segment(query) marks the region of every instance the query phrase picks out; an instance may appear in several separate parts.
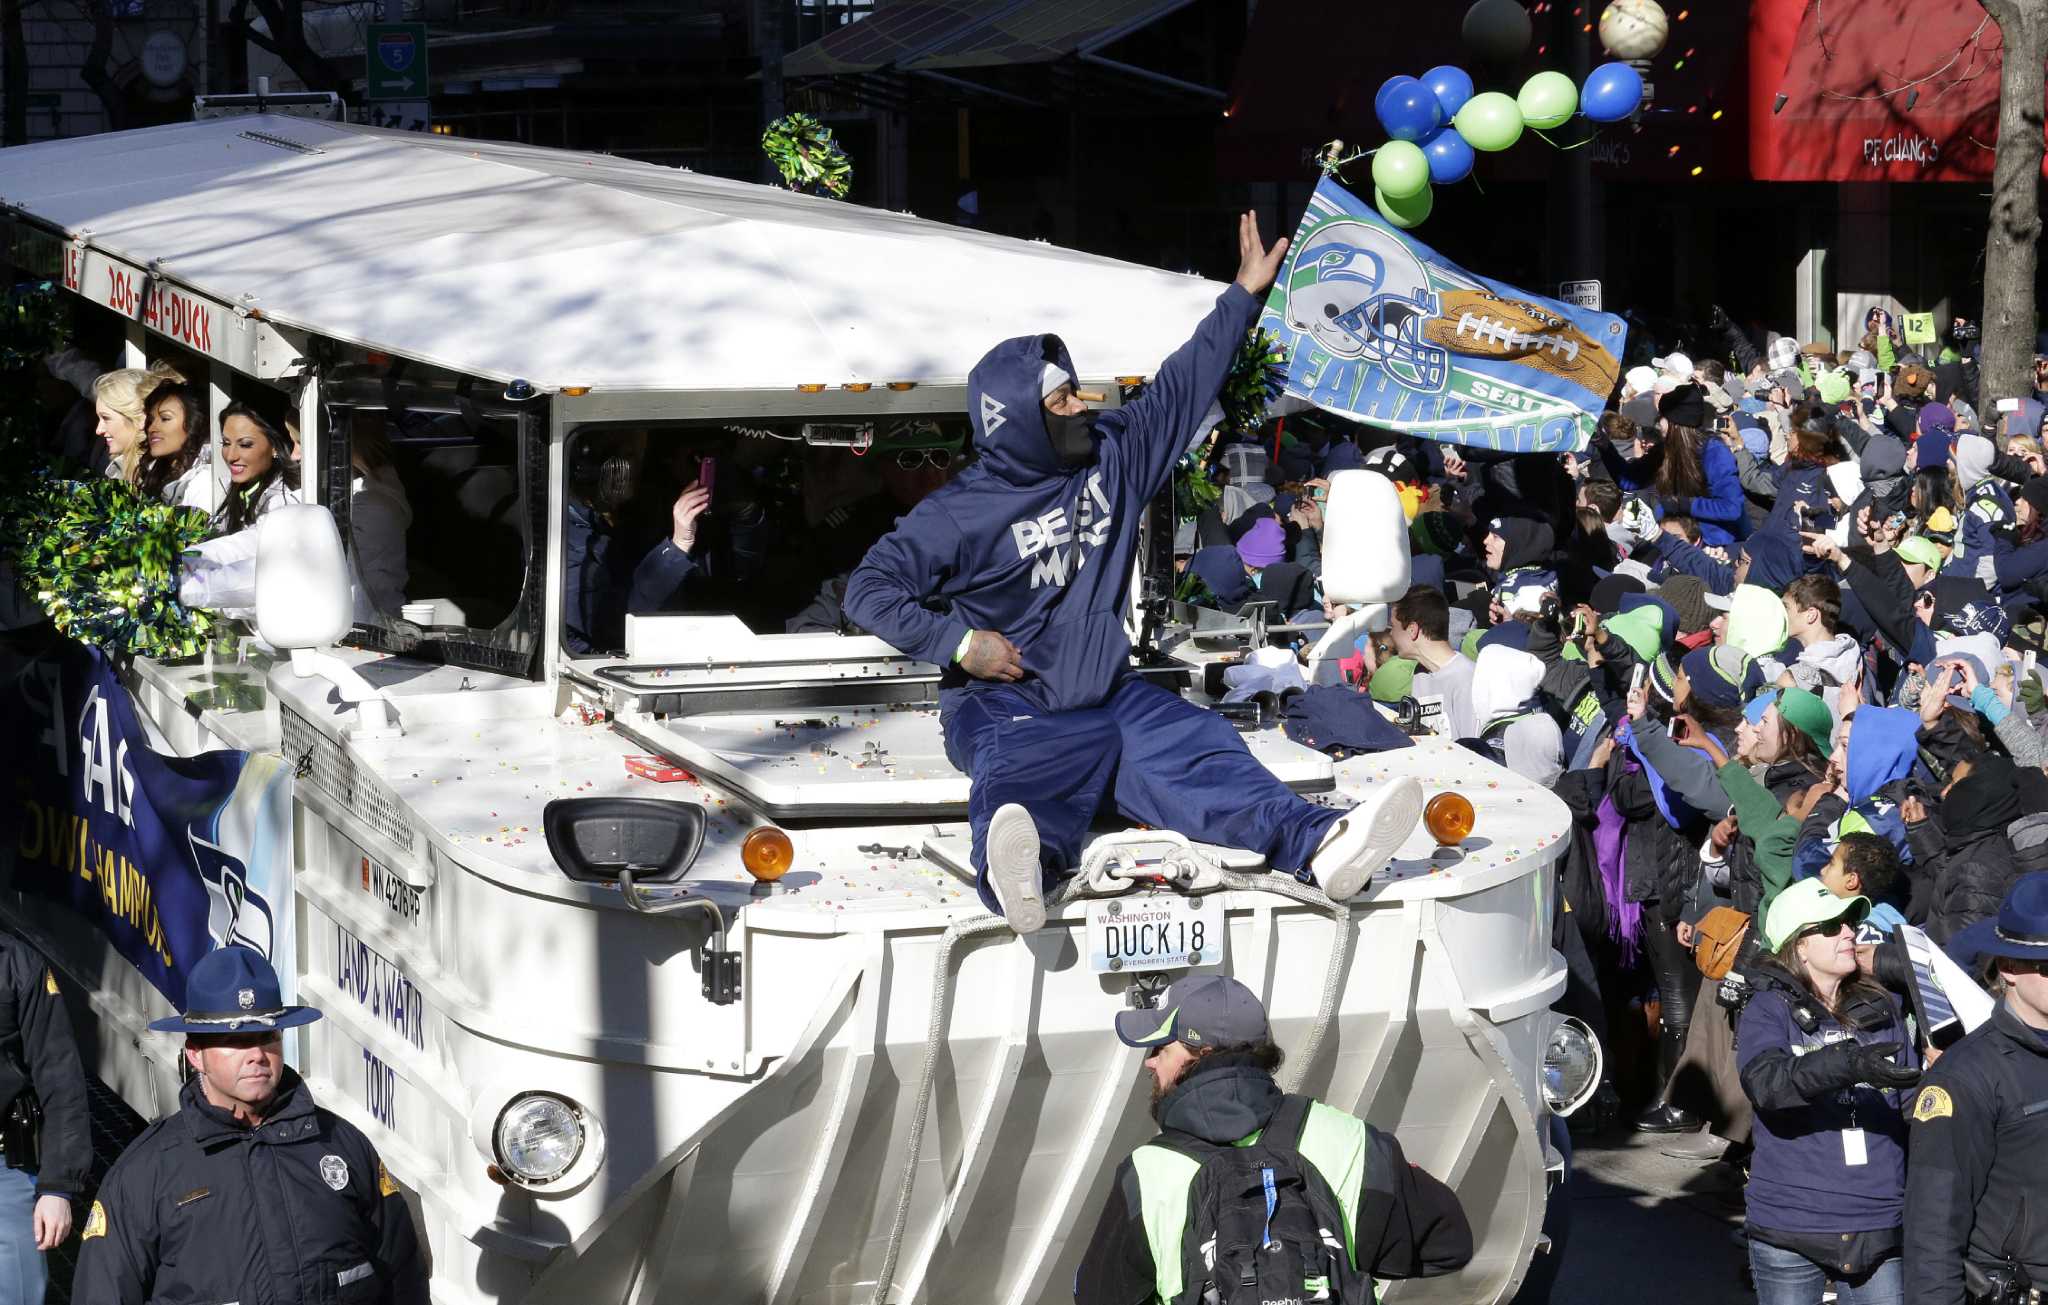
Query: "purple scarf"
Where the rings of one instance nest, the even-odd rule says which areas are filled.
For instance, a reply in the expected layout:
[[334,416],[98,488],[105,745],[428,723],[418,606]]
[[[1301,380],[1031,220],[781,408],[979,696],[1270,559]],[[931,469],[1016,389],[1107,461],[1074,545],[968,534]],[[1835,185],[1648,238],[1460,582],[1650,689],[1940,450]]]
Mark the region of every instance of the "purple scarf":
[[[1604,925],[1607,936],[1619,945],[1623,968],[1632,968],[1637,961],[1642,927],[1641,903],[1626,900],[1625,853],[1628,839],[1626,823],[1610,795],[1603,798],[1597,811],[1593,839],[1596,861],[1602,884],[1606,908]],[[1633,768],[1634,762],[1625,763]]]

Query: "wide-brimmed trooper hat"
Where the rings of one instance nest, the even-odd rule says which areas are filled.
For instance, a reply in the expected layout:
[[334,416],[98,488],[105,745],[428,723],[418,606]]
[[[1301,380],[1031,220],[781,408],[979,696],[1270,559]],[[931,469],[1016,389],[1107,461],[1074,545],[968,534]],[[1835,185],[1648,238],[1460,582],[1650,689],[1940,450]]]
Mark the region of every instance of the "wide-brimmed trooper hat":
[[185,1013],[150,1022],[150,1030],[203,1035],[226,1035],[273,1031],[304,1025],[322,1018],[322,1012],[310,1006],[285,1004],[275,970],[261,954],[244,946],[228,945],[207,954],[193,968],[187,979]]
[[1979,947],[1979,956],[2006,957],[2028,960],[2048,960],[2048,871],[2037,871],[2021,876],[2003,898],[1989,937],[1982,940]]

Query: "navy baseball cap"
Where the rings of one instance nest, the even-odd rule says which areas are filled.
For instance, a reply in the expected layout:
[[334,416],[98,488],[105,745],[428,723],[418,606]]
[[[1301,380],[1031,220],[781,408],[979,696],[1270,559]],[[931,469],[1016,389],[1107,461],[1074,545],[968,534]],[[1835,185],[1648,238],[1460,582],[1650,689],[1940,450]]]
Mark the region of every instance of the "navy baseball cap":
[[1254,1044],[1267,1040],[1268,1026],[1265,1010],[1254,992],[1232,978],[1212,975],[1190,975],[1169,985],[1156,1009],[1125,1010],[1115,1017],[1115,1030],[1120,1040],[1130,1046],[1152,1050],[1176,1040],[1193,1049]]
[[185,1014],[150,1022],[150,1030],[205,1035],[237,1034],[297,1027],[322,1018],[321,1012],[309,1006],[285,1004],[277,975],[267,959],[251,948],[230,944],[206,954],[192,969],[187,979]]

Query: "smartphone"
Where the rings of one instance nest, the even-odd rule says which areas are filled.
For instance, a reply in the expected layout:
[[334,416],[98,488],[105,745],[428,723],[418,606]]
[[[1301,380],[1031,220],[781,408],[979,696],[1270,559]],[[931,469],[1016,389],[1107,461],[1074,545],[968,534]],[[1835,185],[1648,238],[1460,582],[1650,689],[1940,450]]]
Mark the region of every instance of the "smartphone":
[[1648,669],[1647,664],[1638,661],[1632,672],[1629,691],[1631,695],[1643,688],[1646,681]]
[[697,482],[700,487],[715,494],[715,483],[717,467],[717,459],[712,456],[699,456]]

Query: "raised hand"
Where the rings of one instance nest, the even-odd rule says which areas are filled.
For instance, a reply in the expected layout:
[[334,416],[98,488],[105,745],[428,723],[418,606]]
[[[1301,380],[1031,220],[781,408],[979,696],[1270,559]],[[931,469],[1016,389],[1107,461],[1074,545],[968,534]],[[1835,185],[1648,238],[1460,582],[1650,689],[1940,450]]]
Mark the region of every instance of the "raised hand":
[[1269,249],[1265,247],[1259,232],[1255,214],[1248,210],[1240,216],[1239,231],[1240,264],[1234,281],[1255,297],[1263,294],[1273,283],[1289,245],[1289,239],[1282,237]]

